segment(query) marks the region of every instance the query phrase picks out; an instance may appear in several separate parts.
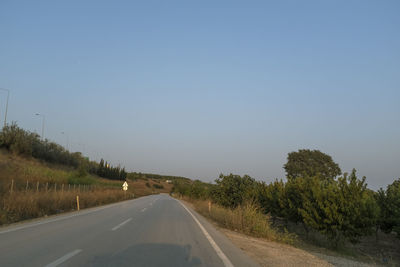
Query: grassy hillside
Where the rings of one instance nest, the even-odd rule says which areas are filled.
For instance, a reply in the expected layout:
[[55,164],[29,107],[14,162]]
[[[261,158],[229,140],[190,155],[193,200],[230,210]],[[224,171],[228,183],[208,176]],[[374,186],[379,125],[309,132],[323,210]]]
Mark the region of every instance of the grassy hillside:
[[71,167],[66,167],[62,165],[51,164],[31,158],[26,158],[15,155],[0,149],[0,224],[6,224],[18,221],[77,209],[76,208],[76,196],[79,195],[80,201],[80,209],[114,202],[141,196],[160,193],[169,193],[173,186],[160,179],[156,180],[148,179],[128,180],[128,189],[126,193],[122,191],[122,181],[110,180],[99,177],[95,175],[87,174],[82,175],[79,171]]

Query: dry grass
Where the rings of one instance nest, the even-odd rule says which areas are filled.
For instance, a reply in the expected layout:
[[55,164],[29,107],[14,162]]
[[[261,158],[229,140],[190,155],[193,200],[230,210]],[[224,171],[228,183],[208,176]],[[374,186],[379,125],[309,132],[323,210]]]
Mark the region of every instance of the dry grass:
[[[147,180],[137,179],[139,180],[129,182],[128,181],[130,189],[131,187],[136,196],[137,195],[145,195],[163,193],[169,193],[174,185],[170,184],[169,184],[164,181],[153,180],[151,179]],[[164,188],[155,188],[153,185],[155,184],[164,186],[162,187]],[[146,186],[146,182],[147,183],[151,186],[150,187]]]
[[87,191],[76,191],[40,192],[31,191],[25,192],[18,192],[8,193],[1,198],[2,201],[0,207],[0,224],[7,224],[33,218],[69,211],[76,210],[77,206],[76,201],[76,196],[79,195],[80,208],[82,209],[124,200],[133,197],[132,194],[124,194],[122,190],[110,189],[97,189],[99,190]]
[[[33,159],[22,158],[0,150],[0,225],[7,224],[33,218],[74,210],[76,209],[76,196],[79,195],[81,209],[102,205],[131,198],[160,193],[169,193],[173,185],[160,181],[146,180],[128,181],[128,190],[125,194],[121,188],[123,181],[116,181],[105,179],[92,175],[88,175],[84,177],[80,177],[74,169],[68,168],[62,166],[49,164]],[[163,185],[164,188],[145,187],[146,182],[153,184]]]
[[33,183],[27,191],[24,189],[12,192],[8,191],[0,195],[0,225],[4,224],[8,224],[19,221],[74,210],[76,209],[76,196],[79,195],[80,203],[80,209],[87,208],[139,197],[152,194],[164,193],[168,193],[168,188],[159,189],[149,188],[145,186],[146,181],[128,182],[128,191],[123,192],[120,186],[122,182],[118,181],[118,188],[113,188],[98,186],[92,186],[82,185],[78,186],[64,185],[64,187],[59,184],[55,189],[53,184],[45,190],[45,184],[41,184],[38,191]]
[[273,241],[277,241],[289,244],[293,244],[296,240],[296,236],[287,232],[280,232],[273,228],[272,228],[269,217],[261,213],[257,207],[257,206],[252,203],[248,203],[242,206],[240,206],[232,210],[215,204],[211,204],[211,210],[209,211],[208,201],[200,200],[189,200],[194,206],[195,210],[204,216],[209,218],[222,227],[256,237],[263,238]]

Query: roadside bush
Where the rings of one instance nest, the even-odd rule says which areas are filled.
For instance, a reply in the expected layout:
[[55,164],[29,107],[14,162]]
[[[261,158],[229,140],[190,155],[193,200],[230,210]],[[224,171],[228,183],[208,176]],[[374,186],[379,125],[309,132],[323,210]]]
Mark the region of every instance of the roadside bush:
[[295,179],[289,179],[284,185],[277,195],[279,199],[279,204],[281,209],[279,212],[282,217],[287,221],[285,222],[291,221],[295,223],[302,222],[304,221],[299,211],[303,206],[303,202],[302,198],[307,194],[309,189],[307,187],[305,178],[297,178]]
[[378,223],[381,230],[387,233],[389,233],[393,231],[396,232],[398,237],[400,238],[400,178],[395,180],[392,184],[388,185],[386,190],[380,189],[376,195],[377,199],[380,209],[380,217]]
[[153,184],[153,187],[157,189],[162,189],[165,187],[163,185],[159,184]]
[[171,191],[171,193],[176,193],[180,195],[181,196],[186,196],[193,199],[206,199],[210,198],[214,196],[214,185],[197,180],[193,181],[193,182],[189,180],[185,179],[175,179],[173,183],[173,187]]
[[32,146],[35,141],[39,139],[38,135],[28,132],[20,128],[14,123],[11,124],[4,127],[0,133],[0,148],[3,148],[15,154],[27,156],[31,156],[33,151]]
[[281,204],[283,193],[284,195],[285,185],[282,180],[276,180],[268,185],[263,184],[262,182],[259,186],[258,202],[262,208],[264,213],[269,213],[272,217],[274,221],[276,217],[283,217],[283,214]]
[[308,191],[301,191],[301,205],[298,210],[303,222],[309,227],[318,231],[326,236],[336,247],[344,238],[355,244],[361,236],[372,234],[377,219],[379,210],[375,200],[370,191],[366,189],[365,177],[361,180],[356,177],[355,169],[350,176],[345,175],[336,181],[331,181],[327,182],[322,180],[317,176],[299,179],[305,180],[303,181],[304,188],[308,188]]
[[255,195],[256,189],[256,183],[254,179],[249,176],[245,175],[242,177],[238,175],[234,175],[232,174],[225,176],[222,173],[216,181],[215,181],[217,186],[214,188],[213,195],[213,200],[222,206],[227,207],[234,208],[244,203],[245,200],[252,200],[257,196]]
[[190,186],[189,192],[189,196],[192,198],[197,199],[205,199],[209,198],[209,189],[211,185],[208,184],[200,181],[199,180],[195,180]]

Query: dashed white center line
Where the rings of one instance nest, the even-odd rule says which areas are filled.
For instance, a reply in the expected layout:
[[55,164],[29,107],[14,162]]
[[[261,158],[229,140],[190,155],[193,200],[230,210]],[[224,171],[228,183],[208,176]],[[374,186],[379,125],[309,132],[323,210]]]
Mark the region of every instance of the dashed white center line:
[[126,220],[113,228],[110,230],[114,231],[121,227],[133,219],[131,218],[130,218]]
[[143,212],[148,208],[144,208],[140,211]]
[[74,256],[78,254],[82,251],[81,249],[77,249],[73,251],[54,261],[45,266],[46,267],[55,267],[61,264]]

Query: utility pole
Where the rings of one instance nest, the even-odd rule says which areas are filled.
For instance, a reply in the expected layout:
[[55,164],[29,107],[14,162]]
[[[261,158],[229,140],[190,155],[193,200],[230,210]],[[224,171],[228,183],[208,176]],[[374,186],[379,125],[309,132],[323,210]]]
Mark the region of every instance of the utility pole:
[[66,135],[66,150],[69,151],[69,137],[68,133],[64,132],[61,132],[61,134]]
[[6,91],[7,93],[6,108],[5,113],[4,124],[4,128],[7,124],[7,120],[8,104],[10,91],[9,90],[4,88],[0,88],[0,90]]
[[39,116],[43,117],[42,118],[42,132],[41,136],[43,141],[45,140],[44,137],[44,133],[45,119],[45,115],[37,113],[34,115]]

